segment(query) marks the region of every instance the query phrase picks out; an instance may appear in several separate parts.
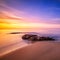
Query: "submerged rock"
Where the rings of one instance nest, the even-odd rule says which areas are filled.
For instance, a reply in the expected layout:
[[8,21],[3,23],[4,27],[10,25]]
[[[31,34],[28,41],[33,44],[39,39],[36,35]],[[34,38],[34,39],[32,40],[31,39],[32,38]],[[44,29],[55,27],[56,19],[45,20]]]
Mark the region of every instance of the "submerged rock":
[[10,32],[12,33],[8,33],[11,34],[20,34],[20,32]]

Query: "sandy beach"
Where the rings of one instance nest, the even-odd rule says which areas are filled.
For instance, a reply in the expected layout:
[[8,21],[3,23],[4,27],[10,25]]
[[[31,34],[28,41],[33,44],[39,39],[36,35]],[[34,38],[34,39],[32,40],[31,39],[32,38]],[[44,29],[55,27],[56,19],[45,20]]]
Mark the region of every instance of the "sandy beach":
[[1,57],[0,56],[0,60],[60,60],[60,42],[38,42],[34,43],[30,45],[17,50],[5,55]]

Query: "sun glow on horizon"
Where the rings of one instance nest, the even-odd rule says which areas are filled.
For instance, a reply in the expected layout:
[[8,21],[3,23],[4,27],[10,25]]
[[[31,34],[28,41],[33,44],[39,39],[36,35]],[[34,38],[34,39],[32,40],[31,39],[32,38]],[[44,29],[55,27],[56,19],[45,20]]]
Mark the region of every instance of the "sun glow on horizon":
[[[22,23],[18,22],[14,23],[12,21],[9,23],[10,22],[0,23],[0,29],[8,29],[17,28],[15,29],[22,28],[59,28],[60,25],[59,24],[55,25],[57,24],[51,24],[39,23],[28,23],[24,22],[26,23]],[[11,22],[12,22],[12,23],[11,24]]]

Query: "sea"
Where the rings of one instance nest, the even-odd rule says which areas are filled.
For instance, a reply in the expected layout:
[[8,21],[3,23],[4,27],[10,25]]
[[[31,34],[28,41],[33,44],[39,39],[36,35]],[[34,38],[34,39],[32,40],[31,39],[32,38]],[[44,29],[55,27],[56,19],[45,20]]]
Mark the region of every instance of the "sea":
[[[49,30],[42,30],[34,31],[36,30],[31,31],[33,30],[29,31],[22,31],[19,29],[4,29],[6,30],[2,29],[0,31],[0,56],[6,55],[7,54],[18,49],[25,47],[29,45],[31,45],[31,42],[30,44],[23,40],[22,37],[23,35],[28,34],[33,34],[41,36],[47,36],[52,37],[56,40],[52,42],[60,42],[60,29],[56,29],[52,30],[51,29]],[[39,40],[39,42],[40,42],[40,41]]]

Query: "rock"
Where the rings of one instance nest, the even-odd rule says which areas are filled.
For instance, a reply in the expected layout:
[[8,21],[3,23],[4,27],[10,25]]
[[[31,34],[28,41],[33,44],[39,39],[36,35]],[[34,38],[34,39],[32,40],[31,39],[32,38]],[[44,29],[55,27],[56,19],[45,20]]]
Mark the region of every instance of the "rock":
[[51,37],[45,37],[43,36],[41,37],[37,35],[30,34],[26,34],[22,36],[22,39],[25,40],[36,42],[37,41],[54,41],[55,39]]

